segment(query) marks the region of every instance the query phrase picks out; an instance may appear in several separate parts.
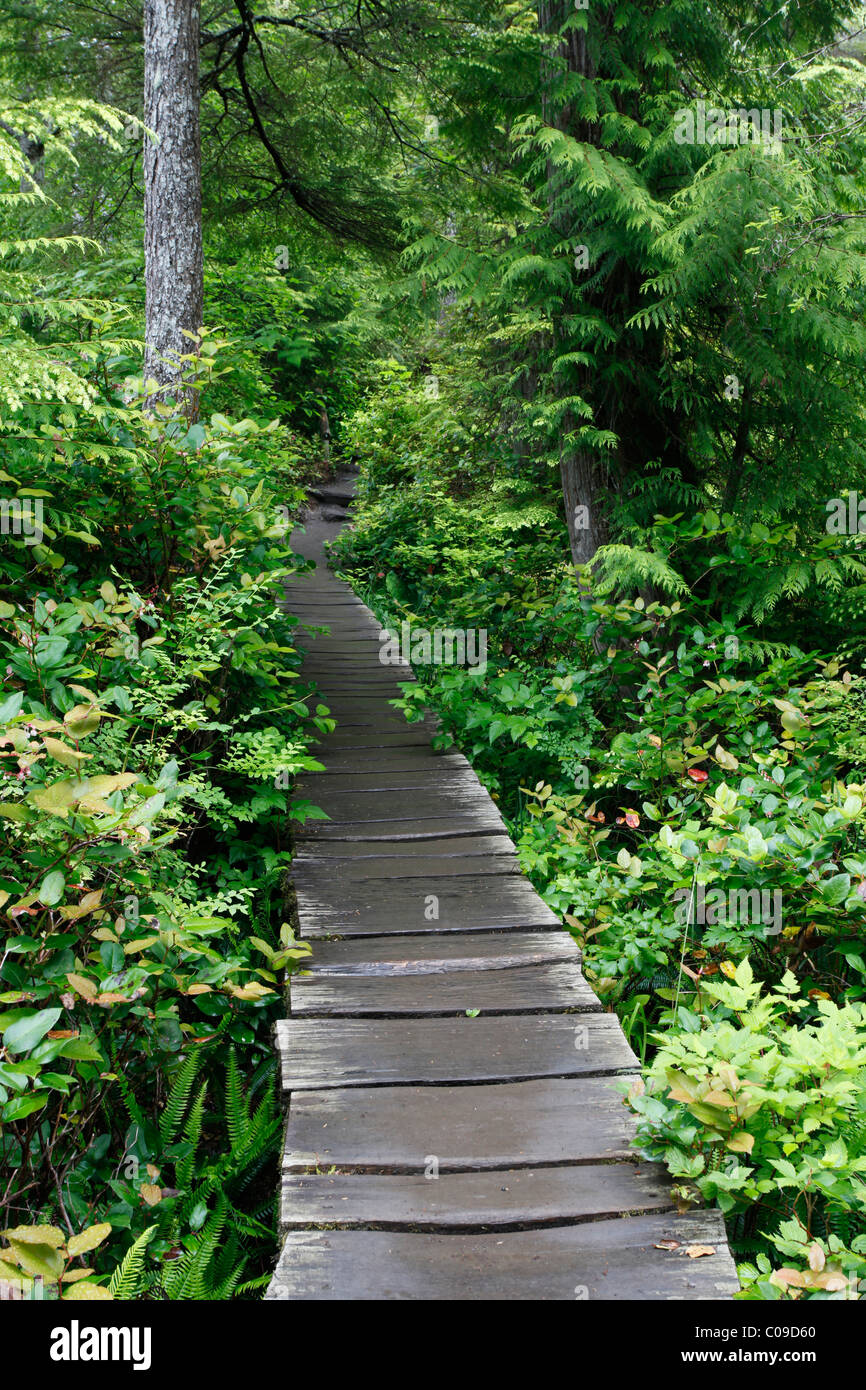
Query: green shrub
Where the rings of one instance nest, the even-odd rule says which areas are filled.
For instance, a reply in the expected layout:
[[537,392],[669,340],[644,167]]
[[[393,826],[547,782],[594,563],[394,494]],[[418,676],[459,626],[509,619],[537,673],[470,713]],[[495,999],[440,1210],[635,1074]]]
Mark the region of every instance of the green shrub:
[[754,979],[748,959],[742,960],[729,981],[707,982],[702,986],[708,1005],[701,1017],[684,1008],[677,1011],[675,1024],[662,1038],[645,1080],[632,1085],[630,1102],[639,1115],[638,1146],[644,1156],[662,1160],[675,1179],[680,1200],[717,1202],[726,1213],[749,1212],[753,1227],[776,1251],[803,1261],[808,1275],[803,1283],[756,1266],[758,1285],[851,1296],[849,1282],[862,1275],[866,1245],[866,1005],[803,1000],[793,975],[787,972],[777,987],[766,989]]

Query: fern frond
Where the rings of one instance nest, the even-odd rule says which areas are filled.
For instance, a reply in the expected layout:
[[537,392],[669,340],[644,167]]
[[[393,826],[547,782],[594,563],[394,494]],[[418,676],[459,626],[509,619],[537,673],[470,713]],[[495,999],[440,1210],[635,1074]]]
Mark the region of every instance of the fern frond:
[[248,1101],[241,1085],[236,1053],[233,1047],[229,1054],[226,1083],[226,1119],[229,1136],[233,1149],[240,1148],[244,1142],[246,1131],[249,1124],[249,1116]]
[[184,1139],[190,1145],[189,1153],[176,1163],[176,1183],[183,1190],[191,1185],[195,1170],[196,1151],[201,1135],[207,1087],[206,1081],[200,1088],[190,1110],[184,1129]]
[[194,1050],[189,1055],[180,1068],[174,1080],[160,1120],[160,1135],[164,1145],[170,1143],[176,1135],[194,1083],[202,1056],[198,1050]]
[[148,1244],[157,1226],[152,1224],[136,1240],[126,1253],[121,1263],[113,1273],[108,1288],[113,1299],[120,1301],[134,1300],[140,1291],[141,1281]]

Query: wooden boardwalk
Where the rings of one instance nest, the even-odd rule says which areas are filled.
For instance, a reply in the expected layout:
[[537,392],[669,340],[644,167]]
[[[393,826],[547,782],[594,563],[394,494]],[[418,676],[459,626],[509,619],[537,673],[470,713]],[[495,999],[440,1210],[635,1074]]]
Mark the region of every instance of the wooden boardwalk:
[[[411,671],[379,664],[379,623],[347,586],[327,571],[322,545],[337,533],[352,484],[338,479],[294,545],[317,562],[317,571],[292,583],[287,605],[305,624],[330,628],[308,641],[304,675],[316,681],[339,726],[318,749],[327,771],[309,777],[302,791],[331,818],[310,823],[297,834],[294,874],[301,934],[313,943],[311,974],[292,979],[290,1014],[277,1028],[288,1112],[280,1204],[284,1243],[267,1299],[647,1300],[727,1298],[739,1287],[719,1214],[674,1214],[667,1175],[628,1150],[634,1121],[612,1082],[638,1066],[615,1017],[605,1012],[582,977],[578,947],[524,878],[500,814],[463,756],[432,751],[433,719],[411,726],[389,703]],[[695,1246],[712,1247],[712,1255],[688,1255]]]

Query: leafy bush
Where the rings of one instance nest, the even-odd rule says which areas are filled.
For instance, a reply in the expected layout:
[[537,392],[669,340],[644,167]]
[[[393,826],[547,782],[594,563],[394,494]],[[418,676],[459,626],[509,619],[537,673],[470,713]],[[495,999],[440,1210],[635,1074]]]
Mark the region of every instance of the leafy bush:
[[[485,627],[489,649],[484,670],[414,663],[419,682],[405,686],[401,707],[413,719],[429,704],[443,720],[442,744],[459,743],[499,802],[527,873],[582,946],[585,973],[648,1066],[646,1094],[637,1098],[642,1153],[669,1162],[681,1204],[714,1200],[724,1208],[747,1297],[857,1297],[866,1251],[863,1210],[865,1014],[866,800],[860,629],[840,618],[862,577],[856,546],[780,523],[718,514],[681,488],[693,511],[648,519],[655,477],[621,507],[621,541],[600,550],[591,573],[565,566],[563,530],[538,476],[513,473],[488,449],[489,481],[479,485],[477,468],[455,469],[442,425],[454,404],[422,401],[407,372],[397,373],[360,416],[371,458],[356,523],[337,546],[340,560],[387,627]],[[806,650],[797,640],[821,638],[830,609],[843,656]]]
[[[38,456],[26,456],[15,428],[9,455],[20,497],[45,498],[43,536],[9,535],[0,558],[11,599],[0,607],[0,658],[4,672],[0,711],[0,813],[6,832],[0,855],[0,904],[7,926],[0,972],[0,1160],[9,1176],[3,1205],[12,1228],[37,1211],[76,1227],[96,1220],[111,1227],[100,1256],[103,1273],[151,1225],[148,1259],[163,1261],[194,1238],[197,1251],[183,1296],[231,1296],[251,1260],[253,1280],[274,1239],[270,1182],[257,1189],[258,1174],[278,1143],[269,1026],[282,1007],[281,979],[305,954],[286,919],[282,877],[288,863],[291,790],[297,770],[317,766],[306,750],[315,731],[331,726],[326,711],[298,681],[293,622],[276,603],[279,584],[297,566],[285,539],[302,494],[278,448],[278,428],[221,417],[191,426],[167,413],[156,417],[110,393],[102,410],[67,422],[51,445],[65,449],[72,482],[59,512]],[[182,1114],[174,1098],[200,1068],[211,1084],[229,1068],[228,1118],[208,1113],[202,1087],[181,1136],[165,1120]],[[249,1144],[242,1140],[242,1090],[234,1054],[239,1047],[257,1108]],[[293,813],[302,819],[316,809],[299,803]],[[90,493],[97,473],[99,512]]]
[[764,1259],[746,1274],[753,1293],[776,1298],[786,1289],[808,1296],[849,1296],[863,1270],[866,1251],[866,1005],[804,1000],[790,971],[769,991],[755,980],[747,958],[725,980],[702,985],[707,1005],[702,1015],[678,1009],[675,1024],[664,1036],[644,1082],[634,1083],[630,1102],[640,1116],[638,1142],[643,1155],[663,1160],[677,1181],[676,1192],[682,1202],[716,1201],[726,1213],[748,1212],[751,1230],[760,1234],[774,1250],[802,1262],[804,1269],[786,1266],[770,1274]]

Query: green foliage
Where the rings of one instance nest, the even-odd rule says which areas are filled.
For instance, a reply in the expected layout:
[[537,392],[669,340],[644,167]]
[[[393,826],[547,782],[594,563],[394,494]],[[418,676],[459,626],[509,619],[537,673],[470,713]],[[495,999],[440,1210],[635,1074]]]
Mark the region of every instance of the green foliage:
[[[244,1048],[244,1074],[255,1076],[270,1052],[270,1025],[281,1008],[281,978],[305,953],[283,921],[282,878],[288,863],[292,784],[297,770],[314,767],[307,744],[330,721],[297,677],[293,625],[276,603],[277,586],[298,566],[285,539],[302,496],[290,443],[281,425],[222,416],[192,425],[94,378],[92,404],[30,405],[5,427],[7,479],[19,498],[44,501],[41,534],[4,534],[0,563],[9,600],[0,609],[3,688],[0,697],[0,811],[5,831],[0,857],[0,903],[6,925],[0,980],[0,1156],[11,1179],[4,1198],[10,1224],[59,1207],[77,1224],[93,1220],[95,1199],[111,1231],[103,1260],[109,1261],[159,1213],[150,1253],[165,1261],[174,1241],[195,1237],[184,1279],[175,1268],[165,1296],[231,1296],[250,1260],[258,1271],[273,1241],[270,1203],[259,1195],[245,1215],[241,1193],[254,1190],[264,1159],[275,1151],[277,1125],[271,1093],[263,1089],[248,1125],[233,1048]],[[211,1080],[230,1067],[234,1139],[243,1123],[250,1134],[236,1143],[206,1110],[204,1086],[195,1097],[185,1138],[174,1133],[200,1066]],[[62,511],[55,503],[59,459],[67,472]],[[175,1189],[155,1182],[166,1162],[175,1164]],[[204,390],[215,369],[208,350],[198,376]]]
[[[855,0],[788,6],[653,4],[517,6],[482,0],[376,7],[337,2],[320,15],[239,12],[238,26],[208,18],[201,47],[206,324],[188,357],[200,418],[145,407],[140,371],[144,301],[139,180],[140,111],[141,45],[134,25],[117,64],[115,9],[38,16],[7,14],[0,105],[0,439],[3,443],[0,632],[0,913],[0,1143],[10,1227],[110,1225],[93,1280],[116,1297],[221,1298],[259,1293],[273,1224],[264,1169],[276,1138],[268,1036],[285,975],[307,955],[284,919],[291,825],[321,813],[291,796],[296,772],[316,768],[311,742],[334,722],[300,675],[296,627],[276,601],[281,583],[303,566],[286,541],[327,449],[362,462],[359,509],[336,549],[339,564],[387,625],[483,631],[487,663],[471,669],[423,662],[400,703],[410,720],[430,703],[497,799],[531,877],[582,944],[587,975],[651,1069],[644,1142],[678,1154],[680,1186],[727,1207],[748,1297],[838,1297],[862,1271],[862,1099],[855,1073],[863,1037],[866,781],[862,538],[827,527],[828,502],[866,493],[862,373],[866,276],[862,62]],[[586,565],[569,562],[581,550],[581,508],[594,523]],[[849,1080],[816,1098],[820,1066]],[[675,1062],[686,1100],[661,1094]],[[699,102],[727,113],[708,137]],[[764,110],[780,136],[759,135],[750,113]]]
[[[548,515],[543,478],[517,475],[490,449],[491,481],[472,486],[477,470],[453,468],[446,436],[430,428],[439,402],[422,400],[407,371],[394,369],[357,416],[369,451],[358,515],[338,545],[339,560],[387,627],[483,626],[489,639],[486,668],[415,664],[418,683],[404,685],[401,705],[410,719],[431,705],[443,720],[442,745],[457,741],[499,802],[526,870],[583,947],[584,971],[602,1000],[617,1012],[651,1079],[642,1141],[647,1154],[691,1164],[688,1174],[675,1171],[680,1201],[720,1201],[725,1207],[747,1297],[856,1297],[862,1262],[862,1098],[856,1087],[823,1116],[797,1167],[785,1146],[798,1145],[802,1105],[784,1068],[808,1046],[812,1069],[799,1085],[817,1094],[829,1059],[850,1079],[862,1070],[866,873],[862,714],[862,628],[848,623],[837,654],[816,615],[860,584],[859,559],[828,535],[810,543],[806,527],[771,526],[701,507],[685,492],[676,514],[642,521],[640,489],[623,510],[623,532],[632,543],[603,547],[590,578],[564,566],[564,529]],[[725,1142],[752,1143],[755,1135],[730,1107],[695,1114],[662,1094],[665,1069],[688,1061],[702,1095],[722,1088],[712,1069],[732,1035],[731,1062],[751,1098],[760,1071],[766,1085],[760,1163]],[[774,1003],[766,1018],[737,1022],[719,1001],[725,976],[743,978],[750,957]]]
[[[760,1263],[746,1272],[751,1295],[778,1296],[778,1290],[794,1290],[806,1297],[852,1297],[866,1252],[866,1226],[863,1215],[866,1192],[866,1093],[863,1082],[866,1053],[866,1009],[861,1003],[840,1007],[827,998],[818,1000],[813,1018],[800,1019],[811,1007],[789,972],[772,991],[764,990],[744,958],[728,982],[707,982],[703,988],[710,1005],[701,1019],[684,1010],[662,1040],[646,1079],[633,1088],[630,1101],[640,1117],[638,1141],[642,1154],[663,1160],[676,1180],[680,1200],[715,1200],[726,1212],[748,1211],[773,1250],[803,1263],[804,1269],[786,1266],[772,1273]],[[843,1243],[834,1231],[842,1219],[848,1239]]]
[[18,1296],[26,1298],[46,1297],[72,1301],[109,1299],[112,1293],[94,1276],[94,1269],[83,1259],[103,1244],[112,1231],[110,1223],[98,1223],[68,1237],[57,1227],[45,1224],[18,1226],[3,1233],[6,1244],[0,1248],[0,1283],[11,1287]]

